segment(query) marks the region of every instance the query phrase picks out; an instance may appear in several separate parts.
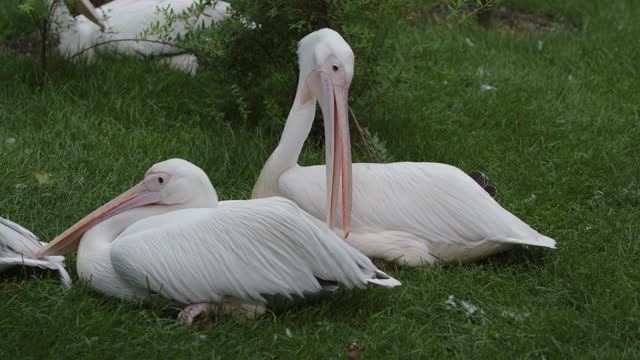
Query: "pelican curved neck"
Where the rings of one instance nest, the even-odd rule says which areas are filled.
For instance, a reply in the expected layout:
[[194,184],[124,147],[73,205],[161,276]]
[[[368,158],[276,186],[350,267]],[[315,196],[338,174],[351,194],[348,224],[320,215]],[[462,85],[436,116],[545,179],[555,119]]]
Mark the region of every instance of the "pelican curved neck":
[[180,208],[176,206],[158,205],[152,205],[131,209],[116,215],[96,225],[87,231],[83,236],[80,244],[81,246],[96,241],[103,243],[111,243],[124,231],[129,227],[137,222],[153,216],[160,215]]
[[278,181],[279,177],[288,169],[296,166],[303,146],[310,132],[315,117],[316,103],[316,98],[310,98],[304,105],[301,100],[303,91],[304,81],[304,77],[301,75],[295,98],[287,119],[278,145],[268,159],[264,166],[253,191],[252,197],[261,197],[277,195]]
[[316,98],[310,98],[304,105],[301,101],[304,83],[303,78],[299,83],[294,101],[287,119],[278,145],[274,151],[273,155],[278,155],[276,158],[272,155],[269,160],[274,160],[274,166],[281,164],[287,167],[281,171],[283,172],[288,168],[296,165],[303,146],[310,132],[315,117],[316,103]]
[[145,293],[137,293],[116,273],[111,260],[111,249],[114,240],[118,238],[125,230],[137,222],[149,217],[162,214],[177,209],[173,206],[146,206],[135,208],[116,215],[90,228],[83,236],[79,245],[76,265],[79,278],[88,282],[91,286],[99,291],[118,297],[127,299],[136,297],[144,298]]

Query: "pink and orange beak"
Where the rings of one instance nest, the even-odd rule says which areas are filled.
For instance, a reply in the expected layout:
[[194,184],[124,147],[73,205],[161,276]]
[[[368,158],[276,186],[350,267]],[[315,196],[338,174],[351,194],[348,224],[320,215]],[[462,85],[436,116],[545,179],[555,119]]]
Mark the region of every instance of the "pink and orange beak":
[[329,227],[333,229],[336,222],[338,203],[341,198],[341,220],[344,238],[348,238],[351,218],[352,202],[352,168],[351,149],[348,118],[348,85],[341,86],[333,85],[327,73],[320,73],[320,78],[323,90],[323,97],[321,106],[324,120],[325,134],[326,175],[327,187],[327,222]]
[[81,238],[84,233],[94,226],[113,216],[133,208],[156,203],[160,200],[160,192],[148,190],[144,180],[130,189],[88,215],[58,236],[48,244],[37,252],[36,256],[40,258],[45,256],[58,255],[63,255],[77,249]]
[[95,8],[90,2],[89,0],[75,0],[75,6],[78,12],[79,12],[83,15],[88,19],[100,27],[102,32],[106,31],[106,24],[102,21]]

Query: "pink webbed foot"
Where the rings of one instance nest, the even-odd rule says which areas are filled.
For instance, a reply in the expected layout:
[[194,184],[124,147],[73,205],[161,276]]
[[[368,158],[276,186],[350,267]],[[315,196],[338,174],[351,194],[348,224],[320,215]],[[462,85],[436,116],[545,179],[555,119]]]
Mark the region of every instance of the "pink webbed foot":
[[179,313],[178,317],[178,321],[185,324],[190,325],[192,324],[194,319],[202,313],[207,313],[211,306],[209,303],[202,302],[200,303],[195,303],[191,304],[186,307]]
[[178,321],[188,325],[192,324],[194,319],[203,313],[208,313],[212,312],[216,314],[220,314],[245,317],[250,319],[254,319],[265,313],[265,306],[258,304],[231,304],[227,303],[223,304],[211,304],[204,302],[194,303],[189,305],[182,310],[178,316]]

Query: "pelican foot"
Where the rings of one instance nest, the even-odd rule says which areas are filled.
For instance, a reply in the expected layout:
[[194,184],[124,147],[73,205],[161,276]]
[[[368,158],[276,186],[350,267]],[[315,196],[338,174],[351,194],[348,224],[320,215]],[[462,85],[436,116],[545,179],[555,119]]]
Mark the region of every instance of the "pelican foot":
[[178,314],[178,321],[185,324],[190,325],[192,324],[194,319],[203,313],[210,313],[245,317],[251,319],[253,319],[265,313],[265,306],[256,304],[235,304],[231,303],[219,304],[211,304],[204,302],[190,304]]
[[195,303],[191,304],[186,307],[179,313],[178,317],[178,321],[187,325],[191,325],[194,319],[202,313],[207,313],[210,308],[210,304],[203,302],[199,303]]

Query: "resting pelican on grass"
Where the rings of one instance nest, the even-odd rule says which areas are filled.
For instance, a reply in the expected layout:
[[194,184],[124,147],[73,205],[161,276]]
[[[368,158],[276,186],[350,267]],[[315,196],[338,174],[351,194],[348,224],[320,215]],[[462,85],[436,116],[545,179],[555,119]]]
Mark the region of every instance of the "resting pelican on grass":
[[[177,15],[198,4],[198,0],[114,0],[96,9],[88,0],[76,0],[76,6],[83,15],[73,18],[63,4],[52,5],[56,0],[48,0],[54,10],[55,30],[59,38],[58,50],[64,57],[75,58],[81,53],[89,61],[93,60],[96,45],[102,43],[98,49],[115,51],[120,54],[147,57],[162,57],[164,62],[177,69],[194,74],[198,65],[196,56],[177,47],[152,41],[160,40],[157,35],[141,36],[152,25],[167,24],[167,20],[160,9],[171,9]],[[179,19],[170,25],[170,36],[173,40],[178,36],[184,36],[191,27],[208,26],[229,16],[229,4],[222,1],[212,1],[198,17],[186,21]],[[151,41],[121,41],[127,39],[142,39]]]
[[151,293],[155,293],[170,301],[187,305],[179,318],[187,323],[200,313],[207,310],[238,311],[254,317],[264,312],[265,296],[279,295],[291,298],[335,288],[337,284],[346,288],[363,287],[368,283],[392,287],[401,284],[377,269],[368,258],[345,243],[329,229],[287,199],[275,198],[231,202],[217,208],[217,195],[206,174],[198,167],[184,160],[172,159],[154,165],[146,174],[143,181],[89,215],[67,230],[38,252],[38,256],[64,254],[78,247],[77,266],[79,277],[104,294],[125,299],[143,299]]
[[41,243],[33,233],[19,225],[7,219],[0,217],[0,272],[17,265],[23,265],[50,269],[58,271],[63,285],[66,289],[71,286],[71,280],[67,272],[64,267],[64,257],[60,256],[49,256],[43,259],[36,259],[36,252],[42,248],[47,243]]
[[[341,226],[346,241],[365,255],[415,266],[434,263],[439,260],[446,262],[471,261],[490,255],[516,244],[555,248],[555,241],[539,233],[499,205],[479,183],[485,180],[477,173],[469,174],[477,178],[478,182],[458,168],[446,164],[405,162],[384,164],[362,163],[351,165],[348,119],[348,92],[354,69],[354,54],[346,42],[335,30],[323,29],[308,35],[300,41],[298,49],[300,75],[297,93],[278,145],[265,164],[252,192],[252,198],[272,196],[284,196],[318,219],[327,221],[330,227]],[[324,119],[326,166],[301,167],[297,165],[298,157],[311,128],[315,115],[316,99],[320,105]]]

